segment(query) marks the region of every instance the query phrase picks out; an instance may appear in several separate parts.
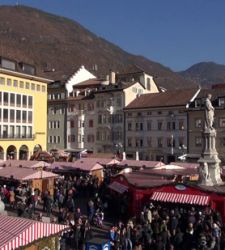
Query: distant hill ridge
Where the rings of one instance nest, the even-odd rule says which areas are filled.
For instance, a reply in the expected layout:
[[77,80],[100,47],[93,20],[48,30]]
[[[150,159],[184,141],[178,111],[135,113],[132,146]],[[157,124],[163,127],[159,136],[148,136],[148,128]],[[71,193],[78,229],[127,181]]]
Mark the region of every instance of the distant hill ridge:
[[192,81],[196,83],[200,83],[201,85],[205,87],[209,87],[214,84],[216,84],[225,83],[225,65],[218,64],[213,62],[202,62],[194,65],[187,69],[187,70],[179,72],[182,76],[188,80]]
[[[51,14],[32,8],[24,6],[0,6],[0,55],[6,57],[36,65],[37,69],[37,74],[51,79],[58,80],[67,79],[79,66],[84,65],[90,70],[94,68],[96,71],[92,72],[99,77],[108,74],[110,69],[119,72],[123,70],[130,65],[134,64],[140,67],[153,76],[158,85],[168,89],[190,88],[196,85],[192,81],[186,80],[178,74],[158,63],[150,60],[142,56],[137,56],[126,52],[117,46],[94,34],[86,29],[76,22],[69,19]],[[55,71],[51,72],[54,67]]]

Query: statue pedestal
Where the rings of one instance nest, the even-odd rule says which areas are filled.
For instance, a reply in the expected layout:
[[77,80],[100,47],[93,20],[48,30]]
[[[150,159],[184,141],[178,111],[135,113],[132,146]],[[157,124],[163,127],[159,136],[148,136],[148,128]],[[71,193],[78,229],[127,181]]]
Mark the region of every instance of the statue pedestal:
[[215,147],[216,143],[216,130],[214,129],[208,129],[208,128],[204,130],[203,134],[204,144],[203,151],[201,157],[198,161],[199,164],[200,162],[199,175],[199,184],[202,185],[210,186],[219,185],[223,184],[221,177],[220,164],[221,160],[218,158],[218,154]]

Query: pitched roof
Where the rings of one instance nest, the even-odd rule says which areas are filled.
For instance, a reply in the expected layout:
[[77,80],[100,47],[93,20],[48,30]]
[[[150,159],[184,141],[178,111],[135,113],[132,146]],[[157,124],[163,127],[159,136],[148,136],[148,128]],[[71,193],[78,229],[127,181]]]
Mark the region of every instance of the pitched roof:
[[9,179],[12,178],[19,181],[26,180],[38,179],[47,178],[56,177],[59,175],[49,172],[45,171],[35,170],[27,168],[19,167],[5,167],[0,169],[0,177]]
[[185,90],[176,90],[157,93],[144,94],[138,97],[133,101],[126,107],[125,106],[125,110],[131,109],[150,108],[158,107],[177,106],[184,106],[188,103],[190,102],[190,101],[197,91],[197,89],[187,89]]
[[37,240],[45,237],[49,237],[51,235],[57,234],[64,230],[69,226],[50,223],[45,223],[37,221],[22,218],[14,217],[10,216],[0,215],[0,249],[9,249],[7,250],[17,249],[23,246],[25,246]]
[[127,164],[127,167],[137,167],[141,168],[142,167],[147,168],[151,168],[159,166],[165,165],[164,163],[157,161],[145,161],[129,160],[122,160],[121,162],[116,165],[121,166],[126,166]]
[[46,162],[42,161],[36,161],[20,160],[7,160],[5,161],[1,161],[0,164],[0,168],[1,166],[12,167],[19,167],[35,169],[37,168],[49,166],[50,164]]

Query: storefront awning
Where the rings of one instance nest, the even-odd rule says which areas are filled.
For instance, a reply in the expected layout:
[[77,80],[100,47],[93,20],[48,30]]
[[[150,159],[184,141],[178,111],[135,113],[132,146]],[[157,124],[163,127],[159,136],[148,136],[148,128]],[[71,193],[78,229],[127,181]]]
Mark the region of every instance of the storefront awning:
[[200,195],[182,194],[176,193],[158,192],[154,192],[151,198],[151,200],[163,202],[179,203],[183,204],[187,204],[200,205],[205,206],[209,204],[210,198],[209,196]]
[[121,194],[127,191],[128,191],[128,187],[118,182],[115,181],[111,183],[108,187],[113,190]]

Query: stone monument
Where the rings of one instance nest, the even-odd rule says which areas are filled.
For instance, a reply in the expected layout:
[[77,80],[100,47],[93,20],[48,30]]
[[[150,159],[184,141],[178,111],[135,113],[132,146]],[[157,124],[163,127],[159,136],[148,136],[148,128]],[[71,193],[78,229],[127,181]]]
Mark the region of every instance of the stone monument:
[[208,95],[205,101],[205,120],[204,129],[202,134],[204,143],[203,150],[203,151],[199,160],[197,161],[200,163],[199,172],[199,184],[202,185],[210,186],[219,185],[223,184],[221,177],[221,173],[220,164],[221,160],[218,158],[218,154],[216,148],[216,131],[214,127],[213,128],[214,116],[214,107],[212,106],[211,99],[211,94],[208,94]]

